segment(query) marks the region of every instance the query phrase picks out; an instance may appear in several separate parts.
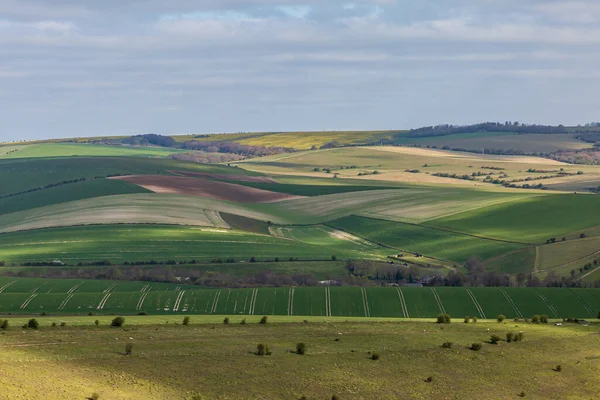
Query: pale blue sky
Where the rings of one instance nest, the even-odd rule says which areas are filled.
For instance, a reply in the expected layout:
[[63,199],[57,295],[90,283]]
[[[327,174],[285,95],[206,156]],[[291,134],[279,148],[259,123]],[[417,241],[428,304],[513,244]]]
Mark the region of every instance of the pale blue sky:
[[600,120],[600,73],[597,68],[600,55],[600,1],[525,0],[295,0],[0,0],[0,140],[103,135],[122,135],[154,132],[163,134],[256,131],[374,129],[401,129],[433,124],[515,120],[524,122],[576,124]]

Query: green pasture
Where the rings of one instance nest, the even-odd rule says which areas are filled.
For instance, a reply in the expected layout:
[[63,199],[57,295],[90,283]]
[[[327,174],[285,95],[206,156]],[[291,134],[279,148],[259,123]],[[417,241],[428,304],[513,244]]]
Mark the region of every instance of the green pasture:
[[461,213],[427,222],[428,225],[494,238],[527,242],[532,243],[543,243],[554,236],[559,241],[564,235],[584,233],[588,229],[600,226],[600,215],[597,211],[600,207],[600,197],[591,195],[559,194],[545,196],[519,200],[513,202],[500,204]]
[[118,281],[62,280],[2,277],[0,281],[0,312],[19,314],[111,314],[137,314],[142,311],[151,314],[241,315],[372,317],[434,318],[441,313],[450,313],[455,319],[466,316],[490,319],[502,314],[509,318],[529,318],[535,314],[545,314],[553,318],[594,318],[600,310],[600,289],[532,288],[401,287],[300,287],[225,289],[206,289],[197,286]]
[[[41,143],[39,144],[31,144],[0,146],[0,159],[38,158],[55,157],[115,157],[119,156],[138,157],[166,157],[168,155],[184,151],[179,149],[159,147],[140,147],[92,144],[68,143]],[[11,150],[17,150],[8,153]]]
[[[329,260],[334,254],[340,259],[357,258],[364,250],[364,246],[345,240],[339,240],[339,245],[331,246],[331,242],[322,244],[313,244],[246,232],[197,227],[152,225],[129,225],[125,224],[43,229],[33,231],[10,233],[0,235],[0,260],[4,260],[8,263],[47,262],[58,260],[68,264],[106,260],[116,263],[157,260],[162,261],[174,260],[185,261],[195,260],[204,261],[233,259],[239,261],[248,261],[253,257],[258,261],[279,259],[284,260],[291,258],[302,260]],[[369,254],[384,258],[390,251],[385,249],[372,249]]]
[[516,243],[509,243],[478,238],[466,235],[421,226],[354,216],[350,216],[339,220],[331,221],[330,225],[372,241],[376,243],[380,243],[398,249],[423,254],[427,256],[453,261],[457,263],[464,263],[468,258],[475,256],[486,259],[523,248],[524,245]]

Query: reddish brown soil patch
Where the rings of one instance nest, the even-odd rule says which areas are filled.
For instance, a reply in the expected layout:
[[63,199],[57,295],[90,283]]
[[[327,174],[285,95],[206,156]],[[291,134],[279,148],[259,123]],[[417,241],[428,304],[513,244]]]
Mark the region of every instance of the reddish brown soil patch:
[[271,178],[267,177],[253,176],[238,175],[220,174],[214,174],[194,172],[178,171],[168,171],[174,174],[179,176],[204,178],[222,180],[245,182],[272,183],[278,183]]
[[237,184],[215,181],[200,178],[154,175],[135,175],[131,176],[123,176],[111,178],[122,180],[140,186],[157,193],[170,193],[192,195],[206,197],[243,203],[267,203],[299,198],[302,197],[288,194],[275,192],[243,186]]

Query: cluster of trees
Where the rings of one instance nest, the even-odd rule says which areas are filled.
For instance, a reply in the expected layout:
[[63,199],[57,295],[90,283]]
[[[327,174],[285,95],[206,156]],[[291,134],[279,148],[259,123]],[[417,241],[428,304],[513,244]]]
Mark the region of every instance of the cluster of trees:
[[[549,125],[525,124],[517,122],[506,121],[504,122],[487,122],[469,125],[455,125],[445,124],[433,126],[428,126],[414,129],[409,132],[409,137],[423,137],[444,136],[462,133],[489,132],[516,132],[522,134],[553,134],[577,132],[577,129],[569,129],[562,125],[554,126]],[[583,132],[589,132],[589,128]]]
[[122,140],[122,143],[135,146],[145,146],[152,145],[166,147],[174,147],[178,144],[172,137],[155,134],[148,134],[136,135]]
[[548,158],[559,161],[572,164],[593,165],[600,165],[600,151],[597,149],[582,149],[584,150],[570,151],[560,151],[547,155]]
[[168,158],[178,160],[200,163],[225,163],[237,161],[247,158],[243,156],[238,154],[228,153],[211,153],[203,151],[193,151],[195,152],[179,153],[175,153],[168,156]]
[[296,150],[292,148],[279,147],[251,146],[233,142],[211,142],[189,141],[183,143],[181,147],[190,150],[199,150],[211,153],[231,153],[240,155],[246,157],[257,157],[292,152]]

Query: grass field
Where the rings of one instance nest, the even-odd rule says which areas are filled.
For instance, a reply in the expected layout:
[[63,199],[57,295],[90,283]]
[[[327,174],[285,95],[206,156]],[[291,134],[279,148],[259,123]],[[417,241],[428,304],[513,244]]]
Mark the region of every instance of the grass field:
[[51,143],[45,143],[41,144],[9,145],[0,146],[0,159],[36,158],[57,157],[72,157],[76,156],[109,157],[123,156],[142,157],[166,157],[168,155],[184,151],[178,149],[159,147],[145,147],[115,146],[91,144]]
[[554,152],[560,150],[578,150],[593,147],[590,143],[583,142],[575,138],[576,134],[519,134],[515,132],[475,132],[433,137],[412,138],[405,136],[400,136],[396,139],[396,143],[406,145],[435,146],[439,148],[446,146],[453,148],[459,148],[471,150],[493,149],[502,150],[519,150],[529,153],[541,153]]
[[[0,239],[0,259],[10,263],[38,262],[58,260],[69,264],[106,260],[116,263],[157,260],[162,261],[174,260],[183,261],[197,260],[208,261],[219,259],[249,260],[253,256],[258,261],[278,258],[285,260],[291,257],[303,260],[329,260],[334,254],[341,259],[355,258],[365,250],[365,246],[343,239],[331,240],[326,243],[309,243],[240,231],[195,227],[181,227],[158,225],[104,225],[97,226],[43,229],[33,231],[1,234]],[[390,253],[387,249],[370,249],[368,254],[381,258]]]
[[[125,330],[108,328],[109,318],[101,317],[65,318],[39,317],[42,328],[37,331],[16,329],[25,319],[10,317],[11,328],[3,335],[4,349],[0,382],[8,399],[31,397],[61,399],[85,398],[97,392],[101,398],[121,399],[174,398],[191,399],[194,394],[207,399],[269,398],[296,399],[302,397],[327,399],[335,395],[343,399],[380,398],[463,398],[510,399],[522,392],[529,398],[594,398],[600,387],[597,379],[600,350],[597,338],[599,326],[562,326],[485,322],[474,324],[452,323],[441,328],[430,321],[398,323],[396,319],[362,323],[350,318],[310,318],[308,324],[295,317],[273,317],[265,327],[257,323],[260,317],[247,317],[248,325],[239,325],[240,317],[232,318],[230,325],[222,325],[222,317],[191,317],[191,326],[182,326],[180,318],[154,317],[126,317]],[[486,343],[492,333],[503,337],[508,331],[522,331],[524,342],[493,345]],[[269,344],[272,356],[259,357],[252,354],[259,342]],[[307,355],[301,356],[290,353],[299,341],[307,344]],[[483,343],[483,348],[479,353],[467,349],[474,342]],[[133,355],[122,355],[126,343],[133,343]],[[453,349],[442,349],[440,344],[446,341],[454,342]],[[66,322],[66,327],[49,328],[51,322]],[[372,350],[381,355],[378,361],[369,360]],[[559,364],[563,367],[560,373],[551,370]],[[99,319],[100,326],[94,327],[94,319]]]
[[136,314],[142,311],[151,314],[254,315],[374,317],[432,318],[442,313],[449,313],[456,318],[475,316],[484,319],[503,314],[508,318],[528,318],[535,314],[546,314],[553,318],[594,318],[600,310],[600,289],[526,288],[397,287],[308,287],[225,289],[205,289],[198,286],[121,281],[55,280],[35,278],[0,277],[0,313],[27,314],[58,314],[62,315],[95,313],[100,314]]
[[370,240],[376,243],[380,243],[398,249],[455,262],[459,264],[464,263],[470,256],[476,256],[485,260],[509,252],[521,249],[526,246],[516,243],[509,243],[483,239],[421,226],[353,216],[330,222],[332,226]]

